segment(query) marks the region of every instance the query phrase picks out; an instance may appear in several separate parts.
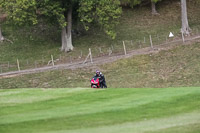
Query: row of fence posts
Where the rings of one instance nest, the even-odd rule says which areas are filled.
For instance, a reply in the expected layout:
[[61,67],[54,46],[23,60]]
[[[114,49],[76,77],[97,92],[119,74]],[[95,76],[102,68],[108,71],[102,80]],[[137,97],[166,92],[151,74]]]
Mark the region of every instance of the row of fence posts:
[[[87,61],[89,57],[91,61],[92,64],[93,62],[92,55],[91,48],[89,48],[89,53],[84,62],[83,63],[84,65]],[[124,55],[127,55],[127,51],[125,41],[123,41],[123,43]],[[114,49],[112,45],[111,44],[111,48],[109,48],[108,52],[109,50],[109,57],[112,53],[113,48]],[[152,40],[151,35],[149,36],[150,40],[151,48],[153,48],[153,44]],[[99,49],[100,53],[102,53],[101,46]],[[146,41],[145,37],[144,36],[144,41]],[[131,43],[132,45],[132,41],[131,39]],[[111,49],[112,47],[112,51]]]
[[[51,59],[48,63],[47,66],[51,65],[54,66],[55,66],[55,61],[57,60],[55,60],[53,55],[51,55]],[[16,66],[17,70],[17,71],[21,71],[21,67],[19,59],[16,59],[16,64],[17,68]],[[3,68],[0,63],[0,73],[3,73]],[[38,66],[38,64],[36,60],[34,63],[35,68],[39,67]],[[7,65],[8,70],[11,68],[10,63],[9,61]],[[70,63],[72,63],[72,56],[70,56]],[[43,57],[42,59],[42,63],[44,66],[44,62],[45,62]],[[79,58],[82,58],[82,52],[81,50],[81,56],[80,54]],[[29,65],[29,61],[27,59],[26,64]],[[60,59],[58,60],[61,60],[62,56],[60,54]]]
[[[89,57],[90,58],[90,62],[93,63],[92,54],[91,48],[89,48],[89,53],[83,63],[84,65],[87,61]],[[54,65],[55,67],[55,61],[53,55],[51,55],[51,58],[50,63],[48,61],[48,66],[51,63],[53,67]],[[127,55],[127,51],[125,41],[122,41],[123,45],[124,53],[124,55]],[[149,35],[150,47],[153,49],[154,48],[153,44],[152,37],[153,36]],[[110,49],[109,47],[108,53],[109,57],[113,52],[114,48],[112,44]],[[17,58],[17,70],[20,71],[21,71],[20,64],[19,60]],[[185,42],[184,34],[181,31],[181,35],[183,43]],[[101,55],[103,53],[101,47],[99,47],[99,51]],[[82,58],[83,54],[81,50],[81,52],[79,58]],[[2,67],[0,65],[0,72],[3,73]],[[72,63],[72,58],[70,55],[70,63]],[[35,68],[37,68],[37,63],[35,60]],[[166,36],[166,42],[168,42],[168,36]],[[146,43],[146,37],[144,37],[144,43]],[[8,68],[10,68],[10,62],[8,62]],[[133,45],[133,40],[130,41],[131,45]],[[45,60],[44,62],[44,58],[42,58],[42,61],[44,65]],[[159,36],[157,34],[157,39],[160,40]],[[29,64],[29,62],[27,59],[27,64]],[[143,46],[139,45],[140,48],[141,50],[141,47]],[[62,57],[61,56],[60,54],[60,61]],[[139,44],[141,43],[140,39],[139,41]],[[196,32],[197,32],[198,35],[198,28]]]
[[[90,62],[93,63],[91,48],[89,48],[89,53],[85,60],[84,60],[83,64],[85,64],[87,62],[88,58],[90,58]],[[51,59],[48,63],[48,66],[51,62],[52,66],[55,66],[55,61],[53,55],[51,55]],[[125,55],[127,55],[127,51],[125,41],[123,41],[124,56]],[[110,49],[109,47],[108,53],[109,57],[113,52],[114,48],[112,44]],[[17,64],[17,70],[20,71],[21,71],[20,63],[19,59],[16,60]],[[150,40],[151,48],[153,48],[153,44],[152,40],[151,35],[149,36]],[[101,47],[99,49],[100,54],[103,53]],[[35,68],[37,68],[37,63],[36,61],[34,62]],[[79,58],[83,58],[82,57],[83,54],[81,50],[81,56],[80,54]],[[2,67],[0,67],[0,71],[1,73],[3,72]],[[72,63],[72,58],[70,55],[70,63]],[[10,62],[8,62],[8,68],[10,68]],[[146,39],[144,36],[144,43],[146,43]],[[43,64],[45,62],[43,57],[42,60]],[[29,62],[29,61],[27,60],[26,62],[28,66]],[[131,39],[131,43],[133,46],[133,42]],[[62,58],[60,54],[60,59]],[[140,47],[141,49],[141,44]]]
[[[21,71],[20,63],[19,59],[16,60],[17,70],[20,71]],[[11,65],[9,61],[8,60],[7,66],[8,70],[11,68]],[[54,66],[55,65],[54,62],[53,55],[51,55],[52,65]],[[37,68],[37,64],[38,65],[36,60],[34,63],[35,68]],[[0,64],[0,73],[3,73],[2,67]],[[28,59],[26,62],[27,66],[29,63]],[[42,61],[44,65],[45,60],[44,62],[44,57],[42,60]]]
[[[127,55],[127,51],[125,41],[123,41],[124,55]],[[153,44],[151,35],[149,36],[151,48],[153,49]],[[144,36],[144,43],[146,43],[146,38]],[[131,45],[133,43],[131,39]],[[141,46],[140,44],[140,48],[141,50]]]
[[[89,53],[84,62],[83,63],[83,64],[86,63],[87,60],[90,56],[91,62],[92,63],[93,63],[92,59],[92,55],[90,47],[89,49]],[[153,50],[154,47],[153,44],[152,37],[153,36],[149,35],[150,46]],[[127,55],[127,51],[125,41],[123,41],[123,43],[124,55]],[[111,48],[109,48],[108,52],[109,50],[109,57],[112,53],[113,48],[114,50],[113,45],[111,45]],[[181,32],[182,37],[181,35],[183,43],[185,43],[185,38],[183,32]],[[168,41],[168,36],[166,36],[166,44]],[[101,46],[99,49],[100,53],[103,53],[101,49]],[[144,43],[146,43],[146,39],[144,36]],[[131,45],[133,45],[133,41],[131,39]],[[157,35],[158,40],[160,40],[159,36]],[[139,45],[141,42],[142,41],[139,41]],[[197,32],[198,34],[198,30],[197,28]],[[141,50],[141,46],[140,44],[140,48]],[[112,51],[111,49],[112,48]]]

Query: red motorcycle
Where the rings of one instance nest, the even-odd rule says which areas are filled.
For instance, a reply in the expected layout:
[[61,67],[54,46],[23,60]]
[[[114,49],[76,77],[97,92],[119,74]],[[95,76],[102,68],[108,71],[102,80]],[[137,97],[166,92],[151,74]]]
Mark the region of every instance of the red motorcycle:
[[100,85],[99,78],[92,78],[91,83],[91,88],[100,88]]

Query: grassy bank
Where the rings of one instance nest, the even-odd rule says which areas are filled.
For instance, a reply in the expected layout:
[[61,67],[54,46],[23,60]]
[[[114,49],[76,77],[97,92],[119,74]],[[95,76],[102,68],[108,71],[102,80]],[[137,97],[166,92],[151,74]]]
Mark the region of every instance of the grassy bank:
[[146,89],[113,89],[99,90],[91,89],[75,88],[73,89],[26,89],[4,90],[0,90],[1,99],[0,100],[0,132],[7,133],[28,133],[26,132],[35,133],[55,133],[53,132],[62,133],[96,133],[101,132],[114,133],[122,133],[120,132],[128,133],[139,132],[143,133],[156,132],[161,132],[166,133],[170,132],[183,133],[196,133],[200,131],[200,127],[198,126],[200,123],[200,112],[199,108],[200,104],[200,88],[180,88]]
[[96,69],[102,71],[106,78],[107,83],[109,88],[125,88],[158,87],[171,87],[194,86],[200,86],[199,78],[200,76],[200,52],[199,54],[200,47],[200,43],[194,43],[194,44],[182,46],[180,45],[173,49],[165,51],[161,51],[160,53],[152,55],[147,55],[135,56],[128,59],[123,59],[110,64],[106,64],[89,68],[78,69],[74,70],[62,70],[48,71],[40,73],[26,75],[22,75],[15,77],[0,79],[0,89],[13,88],[64,88],[68,87],[70,88],[79,87],[90,87],[90,80],[94,74]]

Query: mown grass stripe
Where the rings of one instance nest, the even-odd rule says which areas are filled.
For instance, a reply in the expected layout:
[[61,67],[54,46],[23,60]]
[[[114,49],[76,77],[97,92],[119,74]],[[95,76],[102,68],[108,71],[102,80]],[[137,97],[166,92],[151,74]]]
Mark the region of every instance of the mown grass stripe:
[[60,97],[65,97],[67,95],[75,94],[73,93],[76,92],[80,93],[84,91],[84,92],[88,91],[88,92],[93,91],[95,91],[88,88],[75,88],[73,89],[59,89],[59,91],[56,91],[56,89],[25,89],[19,90],[21,89],[15,89],[19,91],[13,91],[13,92],[9,90],[8,92],[0,92],[0,107],[9,106],[14,106],[20,104],[24,104],[28,103],[28,104],[36,102],[44,101],[54,99],[56,99]]
[[[22,110],[22,112],[17,112],[17,114],[13,113],[13,114],[8,113],[11,111],[9,111],[5,113],[9,115],[3,115],[3,113],[8,109],[6,108],[5,107],[5,111],[1,110],[0,113],[0,124],[11,123],[27,121],[43,119],[47,119],[65,116],[65,117],[70,116],[88,114],[93,113],[104,112],[112,110],[116,110],[120,109],[121,110],[126,109],[132,107],[136,107],[142,105],[143,105],[154,102],[154,101],[167,100],[173,97],[174,96],[179,96],[187,94],[191,92],[183,92],[185,91],[178,93],[164,93],[166,95],[160,95],[164,92],[154,90],[153,93],[149,94],[145,94],[146,92],[141,96],[140,97],[136,95],[134,98],[134,94],[129,93],[129,95],[123,95],[118,97],[107,99],[109,97],[109,92],[107,96],[103,96],[103,97],[107,98],[104,100],[98,100],[96,99],[101,98],[101,94],[98,98],[99,93],[94,92],[92,96],[94,97],[87,96],[92,94],[91,93],[84,95],[86,94],[81,94],[76,98],[73,100],[70,99],[65,101],[65,98],[61,98],[61,102],[54,102],[57,99],[53,100],[54,104],[48,103],[48,101],[46,101],[42,102],[42,105],[38,104],[38,103],[34,105],[31,104],[27,106],[19,106],[19,110]],[[91,99],[85,103],[80,103],[81,99]],[[15,113],[15,108],[11,108]],[[78,102],[78,104],[72,104],[75,103]],[[61,104],[61,106],[58,105]],[[102,93],[105,94],[107,93]]]
[[182,114],[174,116],[163,118],[146,120],[135,122],[131,122],[113,125],[99,127],[87,128],[82,128],[75,130],[60,130],[41,132],[42,133],[143,133],[147,131],[156,131],[161,129],[165,129],[173,127],[182,126],[193,124],[200,124],[200,112],[192,112],[190,113]]

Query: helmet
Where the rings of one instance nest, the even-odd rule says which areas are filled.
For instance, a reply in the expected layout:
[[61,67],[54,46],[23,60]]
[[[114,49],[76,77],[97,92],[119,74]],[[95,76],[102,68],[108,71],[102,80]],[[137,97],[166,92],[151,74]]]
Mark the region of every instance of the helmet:
[[98,70],[96,70],[96,74],[99,75],[100,73],[100,71]]

